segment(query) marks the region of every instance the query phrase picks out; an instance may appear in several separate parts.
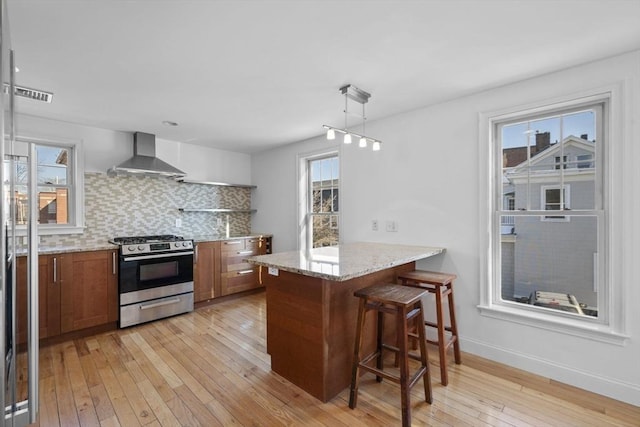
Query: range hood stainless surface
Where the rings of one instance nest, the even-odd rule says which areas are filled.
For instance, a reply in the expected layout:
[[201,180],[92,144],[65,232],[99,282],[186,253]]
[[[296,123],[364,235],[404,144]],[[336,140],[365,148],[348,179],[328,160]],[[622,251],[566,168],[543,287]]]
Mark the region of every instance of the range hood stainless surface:
[[133,144],[134,152],[133,157],[118,165],[111,168],[106,172],[111,176],[120,175],[132,175],[163,176],[167,177],[180,178],[186,175],[184,172],[161,160],[155,156],[155,135],[141,132],[135,132]]

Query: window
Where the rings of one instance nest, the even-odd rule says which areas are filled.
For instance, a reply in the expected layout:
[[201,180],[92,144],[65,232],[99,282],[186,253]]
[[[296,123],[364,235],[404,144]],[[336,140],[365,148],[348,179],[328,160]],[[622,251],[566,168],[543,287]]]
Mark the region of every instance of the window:
[[[490,201],[487,205],[491,228],[487,265],[488,281],[481,309],[488,308],[492,315],[508,313],[508,317],[564,325],[584,325],[584,330],[594,323],[609,324],[610,318],[608,311],[608,268],[605,246],[608,239],[604,163],[606,149],[608,96],[595,96],[591,98],[495,116],[488,119],[488,134],[492,135],[489,163],[492,173],[487,181]],[[559,214],[548,215],[549,210]]]
[[304,229],[301,235],[301,248],[314,248],[339,245],[339,159],[337,154],[331,153],[302,158],[300,165],[303,178],[300,182],[305,182],[305,188],[301,189],[301,196],[304,201],[305,208],[302,214],[304,218]]
[[567,166],[567,156],[563,156],[562,158],[562,162],[559,160],[561,159],[560,156],[556,156],[555,159],[555,169],[560,169],[562,164],[562,168],[566,168]]
[[[556,210],[561,211],[570,209],[570,189],[569,185],[565,185],[561,193],[559,186],[541,186],[541,198],[542,196],[541,205],[544,210]],[[565,216],[555,215],[554,216],[549,215],[542,217],[542,220],[551,221],[567,221],[569,217]]]
[[578,169],[591,168],[593,167],[593,155],[591,154],[583,154],[582,155],[578,155],[576,156],[577,164]]
[[[15,173],[16,179],[16,226],[26,226],[28,217],[28,208],[29,144],[33,144],[33,156],[36,178],[36,189],[37,217],[40,235],[79,232],[82,226],[83,210],[83,181],[79,169],[78,156],[79,144],[56,143],[45,141],[20,138],[16,141]],[[9,168],[9,163],[5,160],[5,168]]]

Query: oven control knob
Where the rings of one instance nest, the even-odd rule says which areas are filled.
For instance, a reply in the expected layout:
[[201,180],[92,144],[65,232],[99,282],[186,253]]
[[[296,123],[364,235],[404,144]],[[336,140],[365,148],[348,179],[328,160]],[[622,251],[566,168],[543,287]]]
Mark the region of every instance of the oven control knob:
[[144,246],[141,245],[136,248],[141,251],[144,250]]
[[183,248],[184,247],[187,247],[188,245],[188,241],[187,243],[186,241],[182,243]]
[[175,242],[174,245],[177,249],[180,245],[180,243],[179,242]]
[[129,246],[126,248],[130,251],[134,251],[135,249],[136,248],[132,246]]

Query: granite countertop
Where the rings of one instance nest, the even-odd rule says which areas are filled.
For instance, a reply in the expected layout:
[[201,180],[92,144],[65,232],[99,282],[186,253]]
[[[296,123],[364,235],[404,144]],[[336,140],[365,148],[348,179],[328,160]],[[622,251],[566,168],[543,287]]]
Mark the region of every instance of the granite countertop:
[[[117,245],[111,244],[106,241],[105,244],[101,245],[58,246],[54,247],[46,247],[40,246],[38,249],[38,254],[43,255],[51,255],[67,253],[80,252],[92,251],[109,250],[117,249]],[[16,256],[25,256],[27,252],[25,247],[18,247],[16,250]]]
[[216,241],[223,241],[241,238],[260,237],[272,237],[272,234],[266,233],[251,233],[247,234],[229,235],[228,237],[225,235],[212,234],[210,235],[201,235],[185,236],[185,238],[189,238],[193,240],[197,243],[199,242]]
[[[111,250],[116,249],[119,247],[106,241],[102,244],[94,244],[57,246],[53,247],[49,246],[39,246],[38,254],[47,255],[89,251]],[[233,235],[227,237],[223,235],[211,235],[185,236],[185,238],[195,240],[193,242],[222,241],[240,238],[259,237],[272,237],[272,234],[250,233],[251,234]],[[26,248],[22,247],[18,247],[16,251],[16,256],[22,256],[26,255]]]
[[292,251],[251,257],[246,260],[256,265],[275,268],[294,273],[336,281],[344,281],[388,268],[408,263],[439,254],[444,252],[445,248],[392,244],[359,242],[345,244],[334,247],[315,248],[308,252],[302,251]]

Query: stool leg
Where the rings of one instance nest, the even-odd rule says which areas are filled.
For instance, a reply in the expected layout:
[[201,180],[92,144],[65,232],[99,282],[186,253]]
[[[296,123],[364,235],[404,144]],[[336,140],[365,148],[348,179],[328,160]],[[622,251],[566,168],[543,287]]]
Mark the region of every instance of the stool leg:
[[397,311],[397,333],[399,344],[400,377],[401,399],[402,423],[403,427],[411,427],[410,389],[409,386],[408,343],[407,312],[406,307],[399,307]]
[[454,337],[454,343],[453,341],[455,362],[457,364],[461,364],[461,356],[460,352],[459,339],[455,314],[454,299],[452,287],[452,283],[447,286],[449,291],[448,298],[449,309],[450,323],[451,332]]
[[362,331],[365,318],[365,299],[361,298],[360,300],[358,313],[356,335],[354,347],[352,371],[352,376],[350,393],[349,406],[352,410],[356,407],[359,381],[359,370],[360,358],[362,343]]
[[448,383],[446,352],[445,333],[445,328],[442,307],[442,295],[441,290],[438,286],[435,293],[436,303],[436,314],[437,318],[436,322],[437,326],[438,343],[440,363],[441,381],[442,385],[446,386]]
[[[432,402],[431,370],[429,366],[427,348],[426,344],[427,340],[424,326],[418,328],[418,337],[420,348],[421,361],[422,365],[425,369],[425,372],[423,376],[424,389],[425,393],[425,401],[431,404]],[[418,321],[418,325],[424,325],[424,310],[422,300],[418,303],[420,312],[417,317]]]
[[[384,319],[382,311],[377,311],[377,336],[376,349],[377,353],[376,364],[376,368],[382,370],[383,368],[383,341]],[[382,382],[383,378],[380,376],[376,376],[376,382]]]

